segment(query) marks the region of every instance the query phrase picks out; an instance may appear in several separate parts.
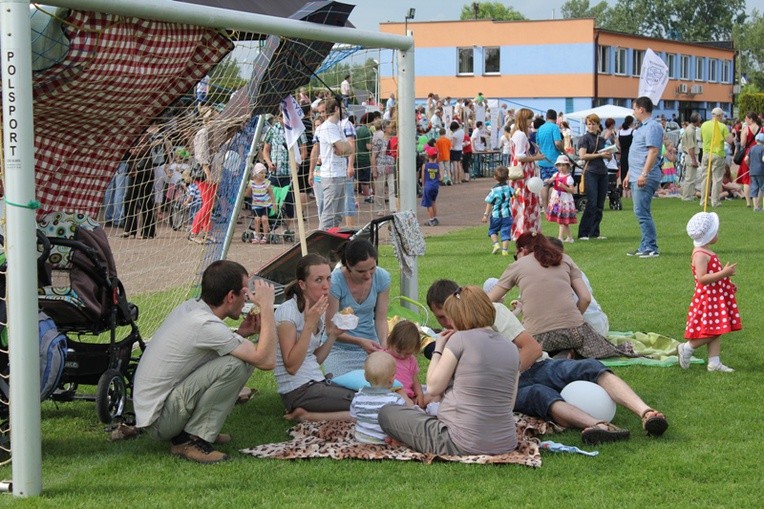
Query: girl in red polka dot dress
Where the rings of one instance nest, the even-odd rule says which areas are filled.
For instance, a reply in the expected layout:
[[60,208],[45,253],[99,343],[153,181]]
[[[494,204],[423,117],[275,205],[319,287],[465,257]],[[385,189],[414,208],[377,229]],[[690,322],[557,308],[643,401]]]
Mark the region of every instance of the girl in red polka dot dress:
[[720,362],[720,340],[722,335],[742,328],[739,312],[735,296],[736,287],[729,278],[736,273],[736,264],[727,263],[723,268],[716,254],[707,247],[716,242],[719,225],[718,214],[701,212],[694,215],[687,224],[687,233],[693,239],[695,247],[692,254],[692,269],[695,280],[695,290],[689,309],[685,334],[686,343],[678,345],[677,350],[680,366],[685,369],[689,367],[691,358],[695,349],[704,345],[708,345],[708,371],[730,372],[735,371]]

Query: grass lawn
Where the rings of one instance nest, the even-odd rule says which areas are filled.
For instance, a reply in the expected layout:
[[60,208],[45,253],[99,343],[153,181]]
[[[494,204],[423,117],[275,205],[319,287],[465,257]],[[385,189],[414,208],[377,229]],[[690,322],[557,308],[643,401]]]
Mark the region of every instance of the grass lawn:
[[[722,360],[737,371],[731,374],[707,373],[704,366],[694,365],[686,372],[679,368],[627,367],[614,369],[651,405],[667,414],[671,427],[660,440],[643,436],[638,418],[620,409],[613,422],[632,431],[630,441],[598,446],[599,457],[543,453],[543,466],[536,470],[518,466],[489,466],[437,463],[429,466],[418,463],[320,460],[298,461],[259,460],[237,454],[238,448],[285,440],[289,424],[280,417],[283,411],[272,373],[255,372],[250,383],[262,393],[247,405],[236,406],[224,430],[235,437],[225,449],[234,459],[221,465],[201,466],[169,456],[169,445],[147,438],[110,444],[90,402],[43,403],[43,495],[26,501],[0,496],[0,505],[27,507],[375,507],[757,507],[760,503],[762,442],[755,437],[760,412],[761,356],[756,354],[764,322],[754,311],[764,309],[764,282],[759,271],[764,217],[745,208],[743,201],[725,202],[719,210],[721,219],[720,240],[715,248],[722,262],[739,262],[735,278],[744,330],[723,339]],[[668,198],[653,202],[661,255],[658,259],[635,259],[624,255],[638,246],[639,230],[627,200],[624,212],[605,211],[602,232],[609,240],[568,244],[565,248],[591,280],[597,299],[609,316],[612,330],[654,331],[680,339],[693,286],[689,264],[692,245],[684,230],[687,221],[699,206]],[[432,280],[446,276],[465,284],[481,284],[488,277],[498,277],[511,259],[491,255],[483,225],[427,240],[427,255],[419,260],[420,301]],[[393,295],[398,289],[397,265],[389,247],[383,247],[380,263],[394,274]],[[584,447],[576,430],[550,437],[556,441]],[[0,468],[0,478],[11,478],[11,467]],[[556,225],[544,224],[544,232],[556,235]],[[705,349],[695,354],[705,358]]]

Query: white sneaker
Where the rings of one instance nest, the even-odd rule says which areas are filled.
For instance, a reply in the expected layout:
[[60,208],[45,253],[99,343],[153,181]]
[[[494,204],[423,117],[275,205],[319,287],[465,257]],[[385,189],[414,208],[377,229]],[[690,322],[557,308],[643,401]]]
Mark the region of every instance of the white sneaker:
[[684,369],[689,369],[692,355],[693,352],[686,348],[686,343],[680,343],[677,347],[677,354],[680,366]]
[[713,371],[727,373],[734,372],[735,370],[721,363],[717,364],[709,364],[706,369],[710,372],[715,372]]

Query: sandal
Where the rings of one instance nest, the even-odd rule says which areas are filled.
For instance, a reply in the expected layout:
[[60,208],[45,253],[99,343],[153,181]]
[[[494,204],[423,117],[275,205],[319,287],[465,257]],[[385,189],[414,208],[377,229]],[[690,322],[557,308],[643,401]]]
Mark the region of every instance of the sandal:
[[596,445],[602,443],[614,442],[628,439],[630,434],[628,430],[619,428],[608,422],[604,421],[599,421],[592,426],[585,428],[581,433],[581,437],[584,443],[591,445]]
[[669,425],[664,415],[656,410],[648,408],[641,416],[643,429],[647,432],[648,436],[659,437],[665,432]]

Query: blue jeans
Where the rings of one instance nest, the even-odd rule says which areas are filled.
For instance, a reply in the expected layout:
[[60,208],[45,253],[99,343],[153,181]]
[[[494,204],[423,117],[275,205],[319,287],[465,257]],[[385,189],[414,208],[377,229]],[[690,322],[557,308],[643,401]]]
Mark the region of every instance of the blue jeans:
[[630,181],[630,187],[632,191],[633,205],[633,209],[641,230],[641,240],[638,251],[642,252],[653,251],[658,251],[657,240],[657,235],[654,221],[651,214],[651,203],[655,193],[659,185],[659,180],[655,179],[647,181],[644,187],[639,187],[636,181]]
[[551,420],[550,408],[554,402],[563,400],[560,392],[570,382],[581,380],[596,383],[601,374],[611,371],[596,359],[566,360],[549,359],[541,362],[536,362],[520,375],[514,410],[529,415]]
[[110,182],[106,190],[103,201],[104,215],[104,221],[113,223],[116,227],[124,225],[124,198],[127,185],[127,167],[122,168],[124,163],[120,163],[118,170]]

